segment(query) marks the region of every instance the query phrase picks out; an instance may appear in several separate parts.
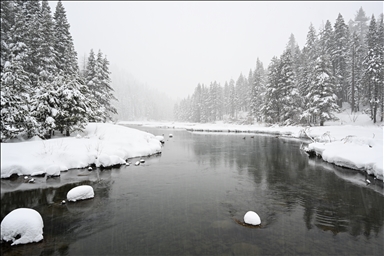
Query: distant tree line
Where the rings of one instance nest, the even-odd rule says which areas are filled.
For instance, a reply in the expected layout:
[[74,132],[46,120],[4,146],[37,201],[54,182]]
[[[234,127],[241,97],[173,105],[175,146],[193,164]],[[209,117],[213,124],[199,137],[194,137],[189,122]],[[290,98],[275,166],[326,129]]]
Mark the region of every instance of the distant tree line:
[[218,120],[238,120],[240,114],[247,113],[247,118],[242,120],[249,123],[258,122],[287,125],[296,124],[323,125],[325,121],[332,119],[332,113],[339,110],[343,102],[348,102],[351,106],[353,112],[363,111],[369,114],[375,124],[378,118],[383,122],[384,114],[383,110],[384,96],[383,88],[384,46],[383,14],[377,22],[373,14],[368,25],[369,19],[361,7],[353,20],[346,24],[341,14],[339,14],[334,25],[328,20],[318,33],[310,23],[305,45],[301,50],[297,44],[292,33],[284,51],[280,57],[273,57],[267,69],[264,69],[263,65],[257,58],[255,71],[250,70],[248,77],[240,75],[236,82],[232,79],[223,86],[214,81],[208,86],[198,84],[193,94],[175,104],[174,115],[177,121],[202,122],[210,122]]
[[111,119],[111,115],[117,112],[111,104],[111,100],[115,100],[110,82],[109,62],[100,50],[97,57],[91,52],[88,62],[84,70],[80,72],[78,65],[77,56],[69,29],[70,28],[62,2],[58,1],[53,17],[47,0],[17,1],[2,1],[1,8],[1,142],[19,136],[31,137],[36,136],[43,138],[50,137],[55,129],[69,136],[71,132],[82,130],[87,122],[104,122]]

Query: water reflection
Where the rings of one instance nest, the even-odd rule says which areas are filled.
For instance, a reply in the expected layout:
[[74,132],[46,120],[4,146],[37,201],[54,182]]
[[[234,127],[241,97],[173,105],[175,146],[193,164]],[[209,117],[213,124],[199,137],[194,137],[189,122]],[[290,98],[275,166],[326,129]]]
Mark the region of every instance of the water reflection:
[[[24,190],[28,184],[5,181],[10,190],[17,186],[23,190],[12,192],[2,191],[1,219],[14,208],[29,207],[38,210],[44,218],[44,240],[40,243],[11,248],[3,243],[1,247],[2,255],[22,254],[67,255],[98,255],[113,254],[117,255],[170,254],[244,255],[250,253],[269,255],[325,254],[330,255],[364,255],[381,254],[383,247],[384,199],[383,187],[374,183],[370,187],[361,182],[365,177],[360,173],[331,165],[315,158],[309,158],[299,150],[300,143],[294,140],[286,140],[270,136],[256,136],[252,139],[249,134],[199,134],[176,130],[144,128],[154,134],[173,134],[174,138],[167,138],[161,155],[148,157],[143,165],[91,171],[83,170],[69,171],[58,179],[42,180],[47,187]],[[70,189],[81,184],[93,185],[96,198],[74,203],[60,204]],[[262,219],[261,229],[249,229],[237,224],[248,210],[255,210]]]
[[254,182],[253,196],[267,198],[265,204],[271,204],[272,199],[272,206],[264,207],[267,218],[267,223],[271,224],[277,220],[275,212],[289,213],[299,207],[303,207],[303,220],[308,231],[316,227],[324,231],[329,231],[336,234],[345,232],[353,236],[363,235],[367,237],[376,236],[382,230],[384,219],[383,188],[382,184],[378,182],[375,186],[367,187],[364,175],[356,171],[331,165],[315,158],[309,158],[300,151],[297,141],[282,140],[269,136],[257,136],[253,139],[248,135],[234,135],[219,135],[201,134],[204,138],[204,144],[197,141],[193,144],[195,153],[199,159],[210,158],[210,168],[217,168],[220,161],[224,161],[224,167],[235,168],[239,175],[247,174]]

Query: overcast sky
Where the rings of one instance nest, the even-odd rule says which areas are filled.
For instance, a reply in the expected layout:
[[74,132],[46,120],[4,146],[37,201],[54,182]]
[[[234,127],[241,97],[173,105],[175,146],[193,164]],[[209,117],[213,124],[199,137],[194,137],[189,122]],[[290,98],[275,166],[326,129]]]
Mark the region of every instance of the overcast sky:
[[[377,19],[383,11],[383,1],[369,2],[365,1],[345,2],[264,2],[260,1],[250,2],[203,2],[173,2],[91,1],[77,2],[63,1],[75,47],[80,60],[92,49],[97,53],[99,49],[106,54],[111,66],[115,65],[134,76],[138,81],[167,92],[173,98],[183,98],[191,94],[198,83],[209,85],[213,80],[223,85],[232,78],[236,81],[241,72],[247,77],[250,69],[254,70],[257,57],[267,67],[272,57],[281,55],[288,41],[290,34],[293,33],[300,47],[304,46],[310,23],[318,30],[328,19],[333,26],[339,13],[341,13],[346,23],[355,16],[361,6],[369,18],[374,14]],[[57,1],[51,1],[50,5],[54,14]]]

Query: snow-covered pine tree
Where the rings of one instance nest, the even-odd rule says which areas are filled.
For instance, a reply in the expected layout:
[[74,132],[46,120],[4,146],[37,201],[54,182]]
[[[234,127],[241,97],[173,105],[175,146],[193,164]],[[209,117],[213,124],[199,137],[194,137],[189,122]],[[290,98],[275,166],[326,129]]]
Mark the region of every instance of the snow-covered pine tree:
[[[308,95],[310,92],[310,84],[313,78],[313,74],[315,69],[315,62],[319,54],[319,45],[315,29],[311,23],[309,29],[306,40],[306,43],[303,49],[301,56],[301,65],[299,69],[299,73],[297,79],[300,95]],[[311,123],[311,116],[306,115],[305,112],[309,107],[309,100],[307,97],[303,97],[302,108],[304,112],[301,116],[300,119],[304,121],[308,124]]]
[[379,47],[378,51],[380,54],[380,59],[381,67],[379,86],[379,92],[381,96],[380,104],[381,112],[381,119],[380,117],[381,123],[384,119],[384,16],[382,13],[381,15],[380,22],[378,31],[379,41]]
[[192,101],[191,103],[192,107],[191,112],[192,110],[192,114],[191,118],[192,122],[200,122],[201,114],[201,87],[200,82],[195,89],[192,97]]
[[278,82],[279,93],[280,95],[279,99],[281,106],[281,110],[279,118],[284,125],[288,125],[295,124],[299,122],[299,114],[301,111],[301,98],[298,90],[296,84],[296,80],[295,75],[293,69],[293,62],[290,48],[289,50],[287,48],[280,58],[280,62]]
[[235,83],[233,79],[230,79],[230,81],[228,87],[228,104],[229,114],[231,118],[235,118],[236,116],[236,96]]
[[43,41],[42,35],[40,30],[42,27],[41,20],[42,22],[41,13],[41,6],[40,1],[33,0],[31,1],[24,1],[23,8],[23,15],[26,19],[25,20],[26,23],[24,24],[28,31],[27,34],[27,38],[26,43],[28,47],[30,52],[29,57],[30,60],[26,69],[26,71],[29,75],[32,83],[33,88],[37,87],[39,76],[39,72],[38,68],[40,65],[40,59],[39,48]]
[[321,54],[316,60],[315,64],[315,68],[313,76],[313,79],[310,84],[309,93],[304,97],[309,99],[309,104],[306,110],[304,111],[303,116],[311,116],[311,120],[315,123],[319,122],[320,126],[323,126],[325,121],[332,119],[332,112],[338,111],[337,98],[335,91],[335,86],[332,71],[332,67],[330,59],[329,54]]
[[[5,62],[1,76],[1,142],[29,132],[31,117],[29,112],[28,105],[30,102],[30,97],[31,90],[29,86],[30,82],[28,74],[24,70],[22,65],[19,61],[23,59],[22,55],[11,56],[11,60]],[[16,45],[10,49],[15,50]],[[18,44],[22,46],[22,43]]]
[[361,6],[360,8],[355,15],[353,31],[356,31],[359,38],[362,46],[365,41],[366,35],[368,31],[368,27],[367,22],[369,21],[369,17],[366,16],[365,12]]
[[54,23],[50,7],[47,0],[43,0],[41,7],[40,23],[39,33],[41,40],[37,50],[37,54],[38,62],[37,71],[40,79],[44,81],[52,81],[53,77],[57,70],[55,63],[55,58],[56,54],[54,50]]
[[73,40],[69,30],[71,25],[68,23],[65,10],[61,0],[59,0],[57,4],[56,9],[54,15],[54,40],[55,38],[54,47],[57,53],[56,60],[57,69],[63,71],[63,75],[68,75],[77,79],[78,71],[77,54],[74,48]]
[[0,70],[2,73],[5,63],[10,59],[8,59],[10,55],[10,49],[9,49],[11,41],[10,42],[11,37],[10,33],[11,29],[14,25],[15,19],[15,5],[14,1],[3,1],[0,6],[1,10],[0,11],[0,15],[1,21],[0,19],[1,31],[1,38],[0,36],[1,43],[0,48],[1,52],[0,59],[1,59],[0,64]]
[[80,131],[84,129],[86,123],[89,121],[87,117],[94,114],[90,113],[94,110],[91,108],[92,101],[87,98],[89,94],[88,88],[78,78],[78,76],[72,77],[68,75],[59,74],[56,78],[59,86],[57,94],[60,102],[59,110],[55,119],[55,124],[57,128],[62,132],[66,131],[66,136],[75,131]]
[[[117,113],[117,109],[113,106],[112,101],[117,101],[117,99],[114,95],[114,91],[112,87],[111,86],[111,81],[109,67],[109,62],[106,56],[103,57],[101,51],[100,52],[100,60],[99,57],[99,53],[97,61],[99,65],[101,68],[99,73],[100,77],[101,87],[104,93],[103,103],[105,107],[106,111],[105,115],[106,117],[104,121],[111,120],[112,120],[112,116]],[[157,111],[156,107],[154,110]]]
[[230,113],[230,107],[229,98],[230,100],[229,91],[229,86],[227,80],[224,85],[223,92],[223,114],[225,115],[229,115]]
[[279,87],[280,83],[279,84],[280,78],[280,60],[274,56],[271,61],[268,67],[268,79],[266,85],[266,90],[263,96],[264,101],[261,106],[261,111],[263,116],[263,120],[268,123],[275,123],[279,122],[282,109],[280,99],[281,95],[281,91]]
[[59,108],[59,101],[56,94],[59,86],[55,80],[55,76],[57,73],[57,69],[55,61],[56,54],[54,48],[54,30],[53,32],[54,24],[52,14],[47,0],[43,0],[41,7],[41,13],[39,16],[39,22],[36,22],[36,28],[39,40],[36,50],[34,62],[35,62],[35,76],[37,80],[32,98],[32,107],[31,112],[36,119],[39,126],[37,135],[41,137],[51,137],[56,126],[55,123],[55,117]]
[[349,88],[348,95],[350,100],[351,108],[351,112],[355,112],[359,110],[360,102],[362,91],[362,82],[363,84],[362,77],[363,77],[362,68],[363,53],[362,48],[359,37],[356,31],[354,31],[351,38],[351,44],[349,48],[348,62],[350,63],[350,71],[349,82],[351,85]]
[[77,54],[74,48],[73,40],[69,30],[70,26],[67,19],[65,10],[61,0],[59,0],[54,14],[54,49],[56,53],[56,66],[59,71],[58,75],[63,77],[58,81],[63,83],[59,88],[59,93],[63,98],[62,107],[60,105],[59,114],[56,120],[56,125],[62,132],[66,131],[66,135],[69,136],[71,131],[77,130],[82,128],[87,120],[88,115],[84,108],[87,106],[92,105],[92,101],[89,97],[89,94],[82,94],[88,91],[84,86],[82,80],[79,75],[79,70],[77,60]]
[[264,94],[265,90],[265,71],[263,65],[263,63],[257,58],[255,71],[253,72],[253,76],[251,80],[252,81],[253,81],[251,89],[250,110],[251,115],[257,122],[261,122],[262,120],[262,114],[260,110],[262,105],[263,100],[262,95]]
[[14,20],[9,30],[4,32],[7,36],[4,42],[6,46],[6,51],[5,62],[1,74],[1,139],[4,140],[26,134],[29,138],[34,135],[37,128],[37,122],[31,114],[30,108],[31,102],[32,86],[29,74],[26,70],[30,67],[30,50],[28,47],[28,36],[27,19],[25,15],[24,3],[20,2],[12,6],[14,13]]
[[330,55],[332,53],[334,42],[334,32],[330,21],[328,19],[325,24],[324,29],[320,31],[319,46],[321,54],[326,54]]
[[337,94],[338,98],[338,104],[341,108],[342,102],[347,102],[348,81],[347,76],[348,78],[347,72],[348,74],[347,58],[349,46],[349,32],[348,27],[345,23],[343,18],[340,12],[334,26],[334,39],[333,50],[331,55],[332,57],[333,69],[334,73],[333,74],[335,78]]
[[376,21],[374,15],[372,15],[366,40],[367,40],[368,52],[364,59],[364,79],[367,85],[366,90],[366,97],[369,101],[371,118],[375,124],[376,122],[376,116],[380,101],[380,91],[382,91],[383,81],[381,77],[383,67],[382,64],[382,59],[381,44],[377,27]]
[[238,78],[236,82],[235,89],[235,103],[237,112],[241,111],[245,111],[246,107],[246,102],[247,104],[246,98],[248,93],[246,89],[246,83],[245,78],[241,73]]

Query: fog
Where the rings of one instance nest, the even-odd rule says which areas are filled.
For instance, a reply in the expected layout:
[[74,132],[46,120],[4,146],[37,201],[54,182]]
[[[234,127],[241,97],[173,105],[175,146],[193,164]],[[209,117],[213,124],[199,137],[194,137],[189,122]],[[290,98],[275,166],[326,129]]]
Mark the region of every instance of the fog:
[[[175,2],[87,1],[79,2],[63,1],[80,64],[91,49],[100,50],[105,54],[110,62],[112,72],[120,72],[134,78],[138,83],[147,85],[167,94],[174,99],[184,98],[191,94],[198,83],[209,85],[211,81],[216,81],[222,85],[231,78],[235,79],[242,73],[247,75],[250,69],[254,69],[257,57],[261,60],[266,68],[273,56],[279,56],[283,51],[292,32],[300,47],[304,46],[310,23],[312,23],[318,32],[327,19],[334,24],[339,13],[341,13],[346,23],[355,17],[356,13],[361,6],[369,18],[373,13],[377,19],[383,11],[383,1],[369,2],[262,2]],[[51,1],[52,12],[54,12],[57,1]]]

